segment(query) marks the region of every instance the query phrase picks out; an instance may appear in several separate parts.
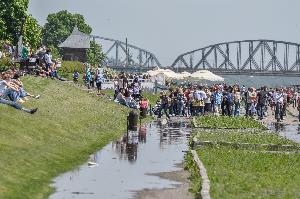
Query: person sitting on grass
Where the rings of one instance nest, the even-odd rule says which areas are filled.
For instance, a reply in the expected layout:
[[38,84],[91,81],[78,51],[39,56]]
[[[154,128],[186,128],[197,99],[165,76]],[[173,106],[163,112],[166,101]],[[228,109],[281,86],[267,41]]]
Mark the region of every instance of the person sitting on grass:
[[19,101],[18,102],[22,103],[25,102],[21,99],[20,98],[20,94],[19,87],[14,83],[11,80],[10,72],[7,72],[2,75],[2,83],[5,87],[4,93],[3,94],[4,98],[8,98],[12,101],[15,102]]
[[27,96],[28,97],[31,97],[37,99],[41,98],[40,97],[40,95],[33,95],[25,91],[22,81],[20,79],[20,75],[17,73],[15,73],[12,79],[12,82],[18,86],[19,88],[20,98],[22,98],[26,100],[28,100]]
[[116,97],[116,102],[120,103],[121,105],[128,106],[126,99],[124,95],[124,89],[122,88],[118,90],[120,91],[119,92]]
[[9,100],[6,99],[7,93],[7,89],[15,89],[11,87],[10,86],[5,80],[1,80],[0,78],[0,104],[3,104],[11,106],[15,108],[16,109],[24,111],[28,113],[33,114],[38,110],[37,108],[31,109],[24,108],[23,106],[13,101]]
[[134,109],[138,109],[139,107],[138,103],[136,102],[132,96],[132,95],[127,93],[126,95],[125,93],[125,98],[127,106]]
[[77,83],[79,78],[79,73],[76,69],[73,74],[73,79],[74,83]]

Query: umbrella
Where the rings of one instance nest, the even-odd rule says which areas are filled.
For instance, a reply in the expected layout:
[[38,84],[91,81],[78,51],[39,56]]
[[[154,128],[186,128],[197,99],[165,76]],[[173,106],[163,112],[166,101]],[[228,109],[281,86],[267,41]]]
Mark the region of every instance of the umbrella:
[[190,77],[194,79],[202,80],[215,81],[224,81],[224,78],[221,77],[212,73],[212,72],[205,70],[201,70],[194,72]]

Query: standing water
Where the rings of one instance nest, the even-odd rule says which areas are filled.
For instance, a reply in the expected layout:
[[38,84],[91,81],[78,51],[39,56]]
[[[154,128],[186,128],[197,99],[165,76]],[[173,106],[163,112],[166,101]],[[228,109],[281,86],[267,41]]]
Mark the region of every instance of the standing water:
[[189,121],[184,119],[178,119],[178,121],[171,121],[163,123],[159,121],[143,126],[136,132],[130,132],[128,136],[126,135],[118,141],[113,142],[109,144],[101,150],[90,157],[90,161],[77,169],[64,174],[56,178],[53,185],[57,190],[49,199],[67,199],[71,198],[90,199],[121,199],[134,198],[136,192],[146,189],[157,189],[172,188],[181,183],[159,178],[156,174],[164,172],[169,172],[182,170],[175,165],[182,163],[184,158],[184,151],[188,150],[188,138],[190,134]]
[[277,123],[273,123],[269,125],[270,129],[274,131],[279,135],[295,142],[300,143],[300,123],[299,125],[295,124],[291,124]]

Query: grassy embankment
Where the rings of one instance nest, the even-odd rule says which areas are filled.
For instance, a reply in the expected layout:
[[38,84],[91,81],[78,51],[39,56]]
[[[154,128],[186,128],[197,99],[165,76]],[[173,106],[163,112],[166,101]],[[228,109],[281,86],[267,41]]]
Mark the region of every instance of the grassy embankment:
[[[300,187],[299,183],[300,177],[300,155],[292,153],[284,153],[288,151],[280,151],[280,153],[269,153],[264,149],[254,148],[250,150],[243,147],[239,148],[232,146],[213,145],[197,148],[197,152],[207,171],[211,184],[211,189],[210,191],[211,197],[216,199],[221,198],[239,199],[242,198],[300,198]],[[256,121],[253,120],[248,122],[245,126],[241,125],[240,128],[255,128],[258,130],[249,132],[240,130],[213,130],[195,129],[194,134],[198,141],[216,141],[240,143],[260,144],[297,145],[296,143],[261,129]],[[195,166],[188,155],[186,161],[186,165],[191,171],[192,186],[191,191],[198,194],[200,190],[200,179],[199,175],[195,175]],[[227,120],[226,126],[219,125],[218,127],[223,128],[228,126],[232,127],[235,123],[240,124],[240,118],[236,118],[231,121]],[[224,121],[224,118],[214,118],[213,121]],[[211,122],[204,122],[201,124],[209,126]]]
[[1,172],[0,181],[0,198],[11,199],[34,199],[45,198],[54,190],[49,187],[49,184],[54,177],[61,173],[71,169],[87,160],[89,154],[102,147],[112,140],[117,138],[125,132],[126,124],[126,116],[129,110],[110,101],[89,94],[79,89],[58,81],[31,77],[23,78],[26,89],[31,93],[40,94],[41,98],[37,100],[32,99],[23,105],[27,107],[39,107],[38,113],[31,115],[14,109],[5,105],[0,105],[0,168]]

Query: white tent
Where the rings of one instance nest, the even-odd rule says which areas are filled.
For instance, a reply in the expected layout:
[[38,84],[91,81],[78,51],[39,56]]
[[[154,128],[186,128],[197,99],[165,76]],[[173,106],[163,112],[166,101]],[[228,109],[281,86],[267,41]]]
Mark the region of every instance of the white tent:
[[192,74],[186,71],[182,72],[181,75],[185,78],[187,78],[191,76]]
[[156,76],[160,74],[163,74],[166,78],[177,79],[183,79],[183,76],[169,69],[159,69],[155,70],[151,70],[146,73],[149,74],[151,76]]
[[212,73],[212,72],[205,70],[200,70],[195,72],[189,76],[193,79],[201,80],[214,81],[224,81],[224,78],[221,77]]
[[155,76],[161,73],[165,72],[165,70],[163,69],[158,69],[154,70],[150,70],[145,73],[149,74],[151,76]]

